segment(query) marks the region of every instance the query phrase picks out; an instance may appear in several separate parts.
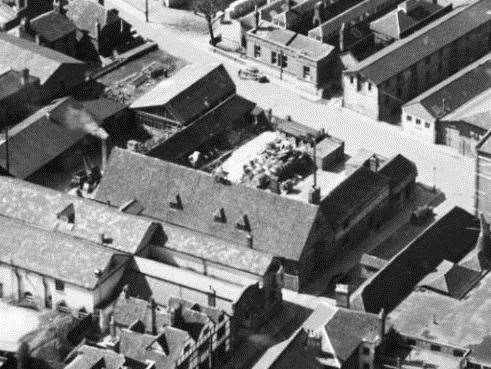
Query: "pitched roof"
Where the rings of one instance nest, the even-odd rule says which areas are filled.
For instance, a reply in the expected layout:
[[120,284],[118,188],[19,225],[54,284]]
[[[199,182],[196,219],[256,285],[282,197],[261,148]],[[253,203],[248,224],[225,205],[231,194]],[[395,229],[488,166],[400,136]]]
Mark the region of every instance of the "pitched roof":
[[380,321],[377,315],[369,313],[341,308],[329,305],[321,302],[316,309],[307,320],[303,324],[304,329],[308,330],[317,331],[320,329],[324,329],[332,347],[334,356],[345,362],[359,346],[363,341],[374,342],[379,333],[379,325]]
[[198,64],[189,65],[183,68],[169,79],[165,79],[148,92],[133,102],[130,107],[132,109],[153,107],[156,106],[164,106],[172,116],[176,120],[182,123],[187,123],[197,117],[229,96],[236,92],[235,84],[222,64],[214,63],[202,65]]
[[65,7],[66,11],[66,15],[74,24],[78,30],[87,31],[91,37],[96,38],[97,36],[97,22],[101,28],[105,26],[108,19],[108,13],[104,6],[100,5],[96,0],[69,0],[68,4]]
[[31,28],[35,31],[35,33],[41,36],[49,42],[53,42],[62,38],[70,34],[75,32],[76,28],[72,21],[64,15],[57,11],[54,10],[38,16],[30,21]]
[[100,247],[90,242],[78,238],[28,225],[24,222],[0,216],[0,255],[0,262],[26,269],[89,289],[95,288],[98,284],[100,279],[95,275],[94,270],[107,271],[114,253],[108,249]]
[[112,117],[121,111],[125,110],[127,108],[125,105],[110,99],[102,97],[90,100],[82,101],[81,103],[85,110],[86,110],[101,124],[107,119]]
[[[97,203],[97,202],[73,196],[31,183],[8,177],[0,177],[0,215],[21,220],[47,230],[52,230],[56,228],[57,232],[67,234],[77,238],[100,243],[100,233],[113,240],[106,246],[128,253],[135,253],[153,231],[155,227],[153,223],[143,218],[123,213],[109,206]],[[56,215],[71,205],[73,205],[75,217],[73,227],[56,226],[61,223]]]
[[[88,134],[80,130],[71,130],[66,128],[66,123],[71,124],[71,122],[66,121],[64,113],[69,106],[73,106],[70,100],[61,100],[39,110],[9,130],[9,139],[8,143],[9,153],[9,173],[15,176],[23,179],[28,177],[49,163],[57,157],[75,145]],[[6,168],[6,145],[4,141],[0,145],[0,167]],[[55,121],[51,115],[62,118],[61,121]]]
[[377,19],[370,24],[370,28],[375,31],[392,37],[392,38],[396,39],[400,38],[400,35],[415,24],[417,21],[409,16],[402,9],[397,9]]
[[[128,327],[136,321],[139,320],[143,323],[147,330],[150,330],[152,325],[152,318],[150,302],[140,299],[132,297],[125,298],[123,295],[116,299],[113,306],[113,316],[116,324],[124,327]],[[156,312],[155,316],[156,320],[156,327],[159,329],[171,323],[169,314],[160,306],[155,306]]]
[[65,366],[65,369],[91,369],[98,368],[97,364],[102,363],[105,365],[101,366],[106,369],[121,369],[125,363],[126,360],[124,356],[111,350],[87,345],[84,344],[76,348],[70,355],[76,355],[74,359],[69,364]]
[[369,80],[376,84],[380,84],[395,75],[408,68],[419,61],[458,39],[478,27],[491,21],[491,0],[481,0],[465,8],[459,8],[436,20],[429,25],[407,37],[401,40],[397,41],[359,63],[355,68],[346,71],[346,73],[359,73]]
[[[22,84],[22,71],[9,70],[4,73],[0,75],[0,101],[16,93],[25,88],[25,85]],[[29,74],[27,84],[34,84],[39,83],[39,78],[38,78]]]
[[[417,105],[424,109],[435,119],[440,119],[452,113],[458,113],[457,110],[481,94],[491,89],[491,53],[490,53],[464,68],[405,104],[403,108],[405,112],[411,112],[414,108]],[[488,99],[480,104],[489,107],[486,103]]]
[[321,208],[323,212],[330,221],[333,226],[339,227],[345,219],[352,215],[354,210],[361,207],[379,193],[388,189],[388,185],[389,179],[386,177],[374,172],[367,168],[362,166],[355,171],[342,182],[321,201]]
[[5,65],[14,68],[28,68],[34,76],[38,77],[43,85],[63,64],[73,64],[84,65],[83,62],[49,48],[44,47],[28,40],[16,37],[4,32],[0,32],[0,49],[3,51],[0,55],[0,65]]
[[379,169],[378,173],[388,178],[391,188],[393,188],[397,186],[409,178],[411,179],[415,179],[417,175],[417,169],[415,164],[401,154],[397,154],[382,164]]
[[[143,214],[161,220],[212,235],[240,245],[248,245],[247,232],[235,223],[244,223],[245,215],[250,226],[254,249],[298,261],[318,215],[318,207],[313,205],[283,197],[278,195],[236,184],[228,185],[217,183],[212,175],[172,163],[152,158],[125,150],[114,148],[96,196],[97,200],[119,205],[135,198],[144,206]],[[216,211],[222,207],[225,212],[226,222],[218,222],[213,218]],[[178,194],[182,203],[182,209],[176,209],[175,202]]]

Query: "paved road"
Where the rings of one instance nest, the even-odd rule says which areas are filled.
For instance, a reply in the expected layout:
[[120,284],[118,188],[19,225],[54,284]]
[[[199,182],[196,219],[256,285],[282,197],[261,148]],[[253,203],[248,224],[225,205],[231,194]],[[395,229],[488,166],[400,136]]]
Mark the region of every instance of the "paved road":
[[[167,24],[153,23],[145,23],[143,13],[132,5],[140,6],[141,0],[131,0],[131,5],[125,0],[110,0],[106,2],[118,8],[122,16],[128,20],[141,34],[158,42],[161,48],[191,63],[201,63],[217,61],[223,62],[236,82],[239,93],[264,108],[272,108],[275,115],[283,116],[289,115],[294,119],[315,128],[325,128],[327,132],[345,140],[347,153],[353,153],[361,147],[388,156],[401,153],[417,163],[419,174],[418,181],[430,186],[434,184],[445,193],[447,199],[473,212],[474,174],[474,163],[472,159],[463,157],[446,147],[422,143],[403,132],[400,127],[383,122],[376,121],[341,107],[339,99],[313,101],[298,93],[293,86],[287,86],[274,78],[271,83],[263,84],[238,79],[237,72],[241,65],[232,60],[211,52],[208,47],[206,29],[203,20],[192,13],[161,8],[158,2],[151,3],[150,21],[163,22]],[[179,21],[183,25],[179,29]]]

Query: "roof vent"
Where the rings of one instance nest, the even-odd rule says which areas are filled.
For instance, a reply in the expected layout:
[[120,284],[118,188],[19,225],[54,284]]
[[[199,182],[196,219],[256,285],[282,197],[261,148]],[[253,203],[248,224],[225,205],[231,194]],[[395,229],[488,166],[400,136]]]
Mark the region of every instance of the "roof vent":
[[100,278],[102,276],[102,272],[101,269],[97,268],[94,271],[94,275],[98,278]]
[[213,214],[214,221],[217,222],[224,223],[226,222],[226,218],[224,208],[218,208]]
[[170,201],[169,204],[172,209],[182,210],[183,208],[183,204],[180,195],[178,194],[180,193],[176,194],[175,199],[174,201]]
[[238,220],[235,225],[237,229],[248,232],[251,232],[251,229],[249,220],[247,215],[245,214],[244,214],[241,219]]
[[108,237],[103,233],[99,233],[99,242],[102,244],[111,244],[113,240],[112,238]]
[[57,214],[57,219],[70,224],[74,224],[75,220],[75,212],[73,203],[70,203],[70,204]]

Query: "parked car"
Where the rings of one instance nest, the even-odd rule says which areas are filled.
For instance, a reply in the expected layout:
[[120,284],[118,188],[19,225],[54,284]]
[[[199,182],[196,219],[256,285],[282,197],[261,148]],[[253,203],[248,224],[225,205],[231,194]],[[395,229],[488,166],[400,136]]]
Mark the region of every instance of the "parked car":
[[261,83],[265,83],[269,81],[267,77],[262,73],[260,72],[258,68],[250,66],[248,66],[248,67],[240,69],[238,73],[239,77],[242,79],[248,79],[257,81]]

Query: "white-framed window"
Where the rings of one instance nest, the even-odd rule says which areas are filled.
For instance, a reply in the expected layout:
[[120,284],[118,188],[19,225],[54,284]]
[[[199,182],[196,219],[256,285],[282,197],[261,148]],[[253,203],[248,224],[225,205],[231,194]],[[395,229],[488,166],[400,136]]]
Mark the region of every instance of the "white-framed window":
[[309,66],[303,66],[303,78],[307,80],[310,80],[311,78],[311,71]]
[[254,46],[254,57],[257,58],[261,57],[261,46],[256,44]]

